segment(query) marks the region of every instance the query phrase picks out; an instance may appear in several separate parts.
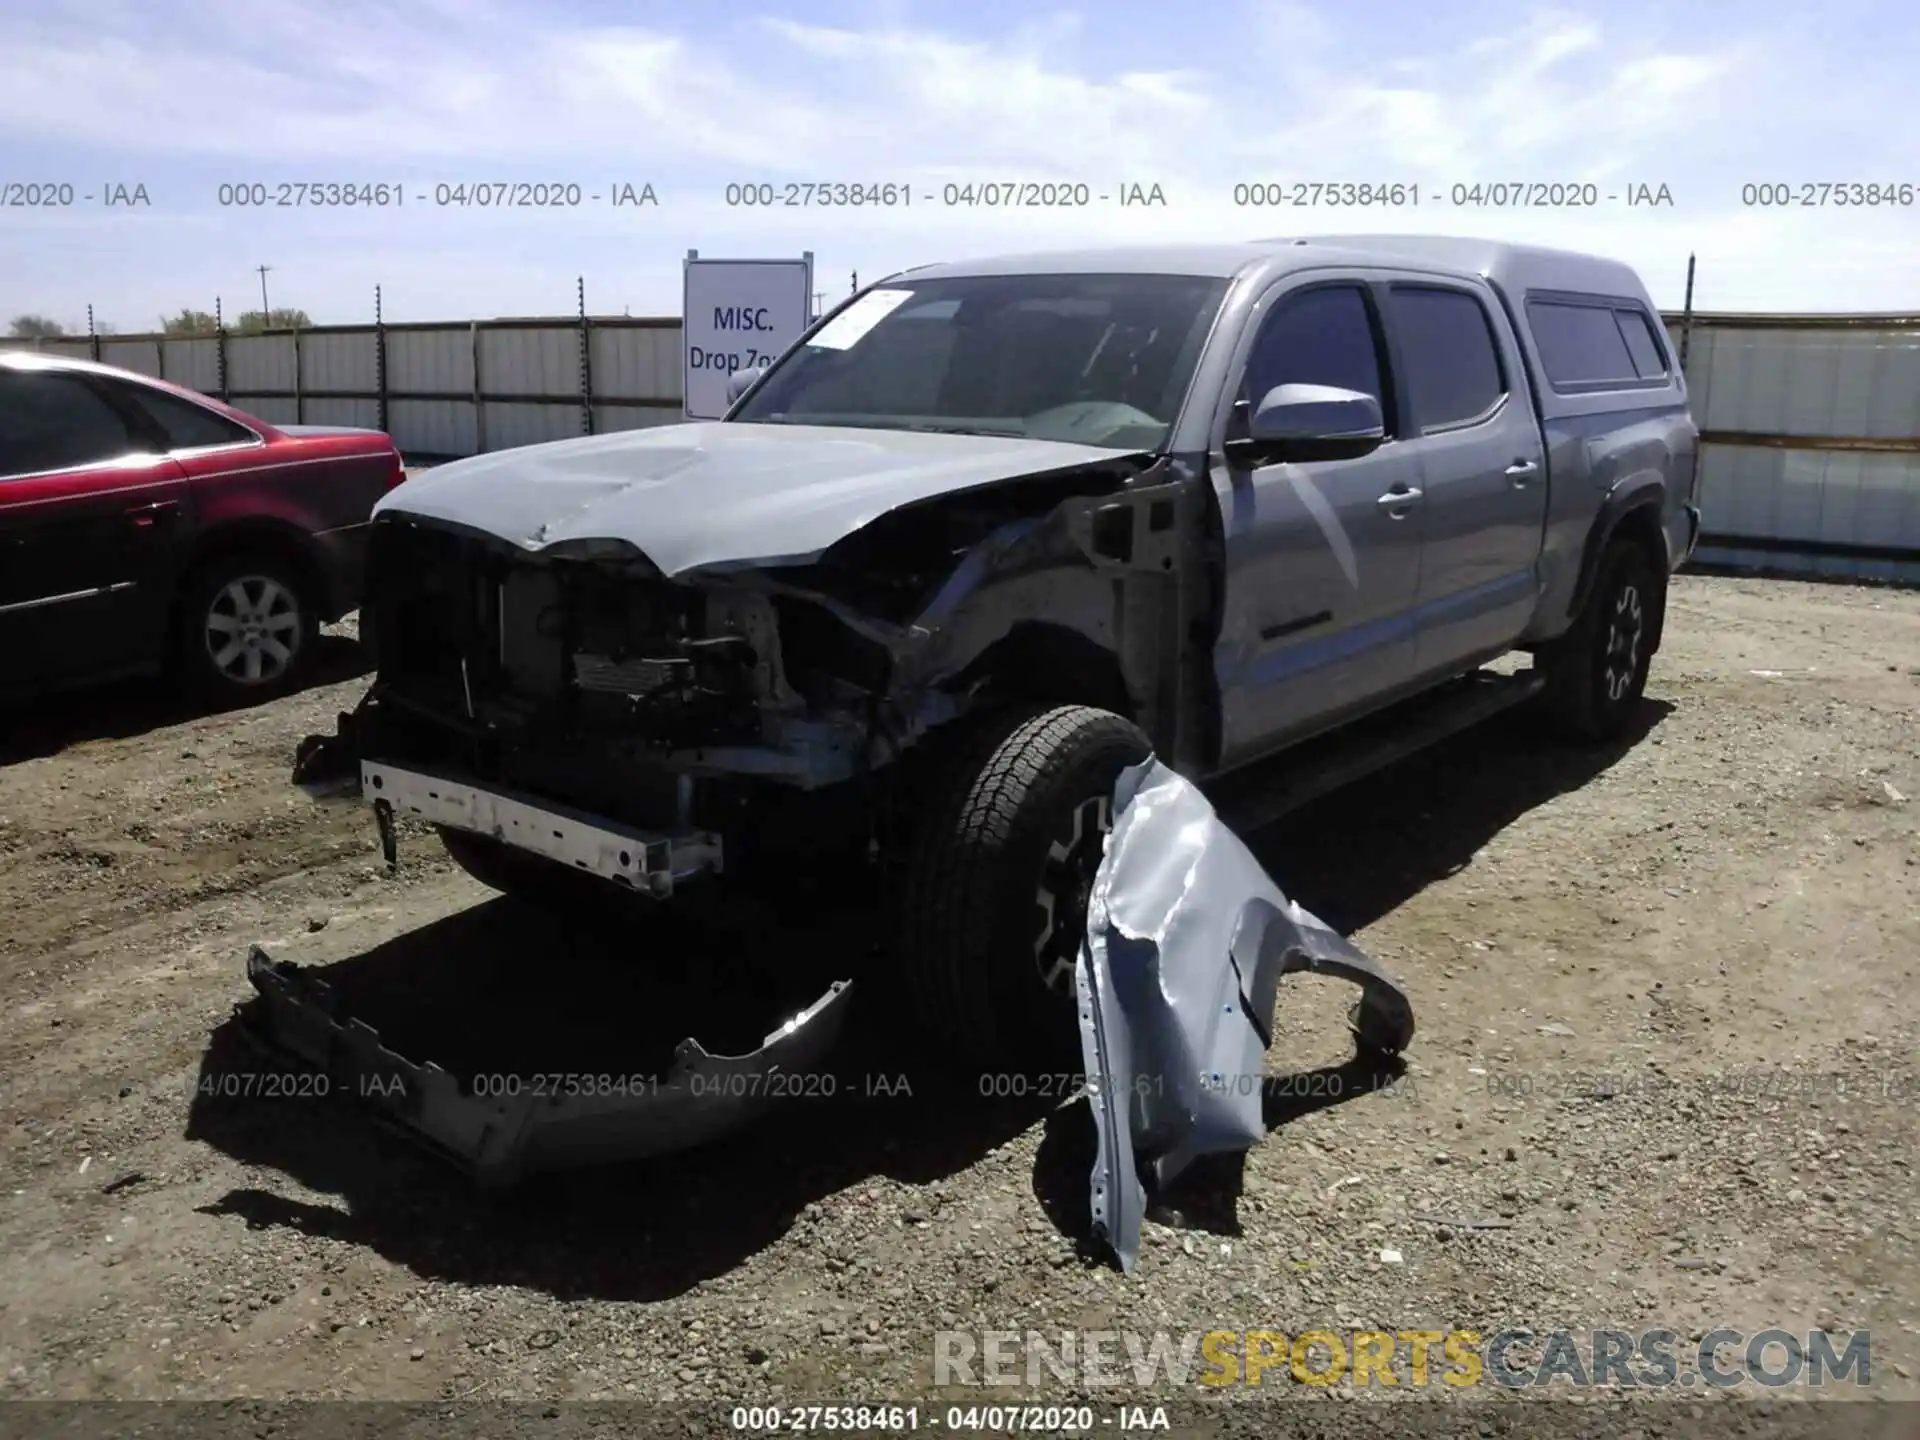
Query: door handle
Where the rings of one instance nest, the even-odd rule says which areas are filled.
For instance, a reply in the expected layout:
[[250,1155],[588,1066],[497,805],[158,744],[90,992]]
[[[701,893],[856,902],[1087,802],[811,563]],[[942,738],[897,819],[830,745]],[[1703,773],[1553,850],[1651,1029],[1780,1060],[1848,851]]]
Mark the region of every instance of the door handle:
[[1537,463],[1528,459],[1518,459],[1505,470],[1506,476],[1513,480],[1516,487],[1524,487],[1538,471],[1539,467]]
[[178,501],[168,500],[130,508],[126,512],[137,527],[150,527],[162,519],[170,519],[180,508]]
[[1417,503],[1423,498],[1424,492],[1420,488],[1402,486],[1390,491],[1378,497],[1377,504],[1380,508],[1387,510],[1396,518],[1400,518],[1400,514],[1394,512],[1403,512]]

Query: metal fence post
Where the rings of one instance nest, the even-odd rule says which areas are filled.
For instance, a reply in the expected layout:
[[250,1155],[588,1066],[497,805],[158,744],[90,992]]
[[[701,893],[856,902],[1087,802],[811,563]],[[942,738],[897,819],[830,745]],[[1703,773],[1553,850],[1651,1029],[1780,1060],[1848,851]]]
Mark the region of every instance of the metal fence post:
[[689,307],[690,266],[699,260],[699,250],[690,248],[686,253],[683,263],[683,274],[680,343],[681,352],[680,375],[682,418],[690,419],[687,357],[689,345],[687,327],[687,317]]
[[100,340],[95,328],[94,311],[93,307],[90,303],[87,310],[91,360],[99,362],[101,354]]
[[300,328],[296,325],[292,331],[294,384],[296,415],[296,423],[303,425],[306,421],[304,406],[303,349]]
[[386,343],[386,333],[384,327],[381,286],[375,285],[375,359],[378,412],[378,429],[390,433]]
[[218,387],[222,401],[230,400],[228,384],[227,334],[224,323],[221,298],[216,297],[215,317],[216,321],[216,362]]
[[475,416],[475,437],[476,453],[484,453],[487,449],[486,424],[482,370],[482,352],[481,329],[479,322],[475,321],[470,324],[472,360],[472,391]]
[[1679,361],[1683,379],[1686,375],[1692,322],[1696,255],[1690,254],[1688,263],[1679,351]]
[[579,356],[583,435],[594,434],[593,395],[591,365],[591,332],[584,299],[584,276],[577,279],[577,301],[579,321]]

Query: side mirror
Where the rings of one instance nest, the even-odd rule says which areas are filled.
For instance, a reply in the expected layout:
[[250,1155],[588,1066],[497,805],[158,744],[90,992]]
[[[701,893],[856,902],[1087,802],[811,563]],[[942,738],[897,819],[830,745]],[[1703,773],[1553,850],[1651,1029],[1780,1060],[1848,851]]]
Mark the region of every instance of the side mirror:
[[1337,460],[1361,457],[1378,448],[1385,438],[1383,413],[1377,397],[1337,387],[1289,383],[1269,390],[1247,420],[1244,436],[1228,443],[1228,454],[1252,464]]
[[738,400],[763,372],[757,368],[750,367],[734,371],[729,376],[726,387],[726,398],[729,405]]

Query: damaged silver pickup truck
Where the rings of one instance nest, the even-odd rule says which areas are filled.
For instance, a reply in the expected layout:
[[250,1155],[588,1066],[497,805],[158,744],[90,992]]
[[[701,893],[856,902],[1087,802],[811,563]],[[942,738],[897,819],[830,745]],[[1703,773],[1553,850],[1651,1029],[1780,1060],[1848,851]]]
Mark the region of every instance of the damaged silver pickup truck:
[[[455,861],[492,888],[538,895],[565,868],[665,901],[684,888],[804,873],[875,874],[893,917],[891,967],[925,1033],[966,1063],[993,1068],[1051,1062],[1080,1026],[1090,1070],[1124,1051],[1192,1069],[1265,1043],[1278,973],[1321,963],[1364,983],[1361,1040],[1391,1052],[1411,1035],[1411,1009],[1384,975],[1268,885],[1230,830],[1521,700],[1587,740],[1619,735],[1635,709],[1661,636],[1667,578],[1693,547],[1696,432],[1658,314],[1630,269],[1598,258],[1465,240],[1356,237],[1018,257],[899,273],[848,300],[768,369],[738,377],[728,417],[479,455],[409,479],[376,509],[364,617],[379,673],[361,708],[302,751],[301,779],[352,774],[378,814],[391,856],[396,815],[435,824]],[[1130,1122],[1164,1156],[1218,1147],[1248,1112],[1205,1135],[1203,1098]],[[775,1035],[753,1064],[783,1065],[836,1024],[839,991]],[[293,1013],[295,981],[258,956],[255,981]],[[1496,677],[1481,667],[1512,650],[1532,651],[1534,667]]]

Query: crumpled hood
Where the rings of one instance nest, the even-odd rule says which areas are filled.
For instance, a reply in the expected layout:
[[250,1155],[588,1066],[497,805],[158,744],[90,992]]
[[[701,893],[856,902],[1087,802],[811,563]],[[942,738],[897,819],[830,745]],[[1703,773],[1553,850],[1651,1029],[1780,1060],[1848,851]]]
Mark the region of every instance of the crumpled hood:
[[468,526],[534,551],[565,541],[609,539],[632,543],[667,577],[710,566],[803,564],[895,507],[1011,478],[1130,458],[1113,449],[1044,440],[826,427],[711,422],[669,425],[512,449],[449,463],[414,476],[382,498],[373,514],[397,512]]

